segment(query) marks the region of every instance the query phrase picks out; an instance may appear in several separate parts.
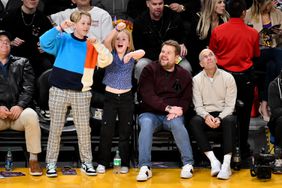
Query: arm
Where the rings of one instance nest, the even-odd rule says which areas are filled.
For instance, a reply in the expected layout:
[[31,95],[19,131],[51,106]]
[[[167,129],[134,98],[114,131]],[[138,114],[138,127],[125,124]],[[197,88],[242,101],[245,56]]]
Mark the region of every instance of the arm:
[[104,44],[106,48],[108,48],[109,51],[112,51],[112,41],[114,37],[119,33],[117,32],[123,31],[121,30],[125,29],[126,25],[125,23],[121,22],[113,29],[112,30],[107,36],[104,41]]
[[202,84],[197,80],[197,77],[194,77],[193,80],[193,102],[195,110],[197,114],[198,115],[205,119],[208,114],[209,116],[209,112],[206,111],[204,107],[203,100],[202,101],[201,87],[204,87],[200,85]]
[[32,99],[34,92],[34,84],[35,80],[33,71],[31,66],[28,60],[26,59],[24,59],[23,75],[22,75],[23,77],[21,85],[21,87],[17,104],[17,106],[21,106],[24,110],[32,100]]
[[[268,91],[268,103],[271,111],[271,115],[274,119],[275,118],[282,116],[282,102],[280,98],[278,86],[277,79],[276,79],[270,83]],[[282,90],[282,87],[281,88]]]
[[93,45],[98,53],[97,64],[98,67],[103,68],[111,64],[113,60],[113,57],[110,51],[102,44],[96,40],[94,41],[96,42],[92,42]]
[[112,23],[112,19],[110,15],[109,14],[105,14],[103,17],[101,26],[102,36],[102,42],[104,41],[107,36],[113,29]]
[[234,111],[237,95],[237,89],[235,81],[232,75],[229,75],[229,76],[226,81],[226,88],[225,105],[224,109],[219,115],[219,117],[222,119],[226,117],[227,115],[231,115]]

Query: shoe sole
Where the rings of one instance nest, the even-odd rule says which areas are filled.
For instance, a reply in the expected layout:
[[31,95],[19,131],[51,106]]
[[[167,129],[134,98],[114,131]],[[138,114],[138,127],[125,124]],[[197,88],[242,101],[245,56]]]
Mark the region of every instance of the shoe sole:
[[46,174],[46,176],[50,178],[57,177],[59,175],[55,174]]
[[137,181],[140,182],[144,182],[150,179],[152,176],[150,176],[145,179],[140,179],[136,178]]
[[96,171],[95,173],[88,173],[82,168],[81,167],[81,171],[87,175],[90,176],[96,176],[97,175]]

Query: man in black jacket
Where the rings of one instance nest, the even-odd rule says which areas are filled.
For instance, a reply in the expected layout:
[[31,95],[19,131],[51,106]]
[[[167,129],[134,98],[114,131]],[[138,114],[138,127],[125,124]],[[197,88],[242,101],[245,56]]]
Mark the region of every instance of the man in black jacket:
[[10,55],[11,45],[11,35],[7,32],[1,29],[0,34],[0,103],[0,130],[11,129],[19,131],[25,131],[25,134],[27,150],[30,154],[29,166],[31,175],[42,175],[42,171],[38,162],[37,154],[41,152],[41,133],[37,113],[32,109],[27,107],[32,100],[32,98],[34,91],[34,74],[31,66],[26,58],[17,57]]
[[[133,31],[132,31],[134,47],[137,49],[144,49],[146,53],[144,58],[140,59],[136,65],[135,70],[135,78],[138,80],[142,71],[145,66],[153,61],[159,60],[157,59],[161,51],[161,46],[163,42],[170,39],[176,41],[180,44],[181,50],[180,57],[184,58],[187,54],[187,49],[185,45],[186,41],[185,29],[183,25],[183,22],[179,14],[178,14],[169,8],[164,6],[164,0],[146,0],[146,4],[148,8],[141,16],[135,19],[133,26]],[[191,67],[189,63],[186,59],[182,59],[180,65],[186,70],[191,71]]]

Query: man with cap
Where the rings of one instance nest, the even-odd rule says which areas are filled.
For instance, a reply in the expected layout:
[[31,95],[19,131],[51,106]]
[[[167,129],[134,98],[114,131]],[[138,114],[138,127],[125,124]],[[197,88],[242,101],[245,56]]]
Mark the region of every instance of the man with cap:
[[[233,147],[235,139],[235,132],[236,118],[232,114],[234,111],[237,93],[237,89],[235,80],[231,74],[221,69],[218,69],[216,64],[217,62],[216,58],[213,52],[208,49],[203,49],[199,55],[200,65],[204,70],[193,77],[193,103],[195,108],[196,114],[191,120],[189,126],[198,144],[201,151],[206,155],[210,162],[211,166],[211,176],[217,176],[218,179],[229,179],[231,175],[231,170],[230,165]],[[222,165],[215,155],[208,141],[206,131],[217,131],[219,130],[223,132],[223,151],[224,157]]]
[[35,176],[42,175],[42,170],[38,162],[37,154],[41,152],[41,133],[37,113],[33,109],[29,108],[29,104],[31,103],[34,92],[34,74],[31,66],[27,58],[20,57],[16,57],[10,54],[11,46],[11,35],[7,32],[3,30],[0,30],[0,102],[0,131],[3,130],[10,129],[18,131],[25,131],[25,135],[27,151],[30,153],[29,166],[30,170],[30,174]]

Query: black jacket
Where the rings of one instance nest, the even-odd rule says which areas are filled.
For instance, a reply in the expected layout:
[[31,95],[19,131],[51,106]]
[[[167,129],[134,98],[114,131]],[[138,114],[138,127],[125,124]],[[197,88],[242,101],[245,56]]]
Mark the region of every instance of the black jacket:
[[163,15],[161,19],[158,23],[159,25],[159,29],[155,28],[149,14],[148,10],[146,11],[139,17],[134,21],[132,34],[133,36],[133,41],[135,49],[143,49],[146,53],[144,57],[148,58],[152,60],[158,60],[158,57],[161,50],[161,46],[163,42],[170,39],[175,40],[180,44],[186,43],[186,37],[187,37],[184,33],[184,28],[182,20],[180,15],[169,9],[166,6],[164,9]]
[[25,108],[31,103],[34,91],[34,74],[31,66],[29,62],[26,58],[11,56],[10,57],[8,63],[8,73],[6,77],[4,76],[3,71],[0,67],[0,106],[5,106],[9,108],[16,105],[20,106],[23,108]]

